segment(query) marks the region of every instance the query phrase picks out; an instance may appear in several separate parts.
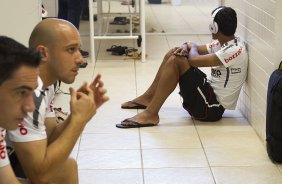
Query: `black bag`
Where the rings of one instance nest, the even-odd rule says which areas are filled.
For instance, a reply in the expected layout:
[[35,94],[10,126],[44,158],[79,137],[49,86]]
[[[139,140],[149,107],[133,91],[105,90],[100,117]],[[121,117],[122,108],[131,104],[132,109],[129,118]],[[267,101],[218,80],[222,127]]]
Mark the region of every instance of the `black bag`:
[[275,162],[279,162],[282,163],[282,62],[281,62],[278,69],[277,69],[271,74],[268,85],[267,97],[266,128],[267,153],[270,159]]

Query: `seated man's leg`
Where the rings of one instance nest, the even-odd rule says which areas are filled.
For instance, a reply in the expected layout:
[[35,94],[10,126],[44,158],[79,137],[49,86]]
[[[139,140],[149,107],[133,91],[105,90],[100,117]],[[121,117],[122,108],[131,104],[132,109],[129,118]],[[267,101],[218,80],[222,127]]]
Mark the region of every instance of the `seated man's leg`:
[[69,158],[63,165],[59,170],[55,171],[56,172],[54,182],[57,184],[78,184],[78,170],[77,163],[74,159],[70,158]]
[[138,107],[143,109],[144,107],[144,110],[151,101],[154,95],[159,82],[159,80],[164,68],[164,66],[168,60],[171,56],[174,56],[173,51],[174,53],[175,49],[176,48],[172,49],[168,52],[167,53],[164,58],[154,79],[152,83],[149,87],[143,94],[132,100],[124,103],[120,106],[123,108],[128,109],[138,109]]
[[159,118],[158,113],[161,107],[169,95],[173,92],[177,85],[179,80],[179,76],[186,72],[190,67],[186,57],[180,57],[171,55],[166,62],[162,64],[161,69],[162,67],[159,77],[155,90],[154,94],[152,99],[145,110],[131,118],[125,120],[119,125],[116,127],[123,128],[132,128],[146,126],[151,126],[159,124]]

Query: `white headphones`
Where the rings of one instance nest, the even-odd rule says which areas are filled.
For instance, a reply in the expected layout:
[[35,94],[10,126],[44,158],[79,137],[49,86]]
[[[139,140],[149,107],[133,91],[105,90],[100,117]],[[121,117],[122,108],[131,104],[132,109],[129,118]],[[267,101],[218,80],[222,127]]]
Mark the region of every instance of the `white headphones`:
[[220,8],[216,9],[212,14],[212,21],[209,26],[209,28],[210,32],[214,34],[218,33],[219,28],[218,30],[218,24],[214,21],[214,17],[216,16],[219,11],[223,9],[221,6]]

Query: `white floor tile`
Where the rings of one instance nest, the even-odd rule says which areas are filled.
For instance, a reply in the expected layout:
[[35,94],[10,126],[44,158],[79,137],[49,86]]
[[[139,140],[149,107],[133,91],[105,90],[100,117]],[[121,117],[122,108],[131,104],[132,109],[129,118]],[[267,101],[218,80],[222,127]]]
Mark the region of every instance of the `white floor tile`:
[[143,164],[144,168],[161,168],[180,167],[204,167],[208,166],[208,164],[206,158],[202,149],[144,149],[142,152]]
[[280,184],[282,180],[282,175],[280,174],[276,166],[252,166],[248,167],[212,167],[212,171],[216,181],[216,183],[221,184],[236,184],[240,183],[257,184]]
[[260,166],[264,165],[267,166],[271,166],[275,165],[271,163],[267,155],[265,148],[261,146],[259,147],[254,146],[250,145],[249,147],[233,148],[209,148],[205,149],[205,150],[210,166]]
[[91,184],[95,183],[104,184],[143,184],[142,171],[141,169],[119,169],[117,170],[80,170],[79,173],[79,183],[82,184]]
[[79,151],[78,158],[78,166],[79,170],[84,169],[134,169],[141,168],[141,155],[140,150],[89,150],[85,151]]
[[197,129],[202,143],[205,148],[243,148],[252,146],[255,147],[261,147],[262,143],[257,135],[252,128],[246,121],[244,118],[224,118],[217,122],[201,122],[195,121],[197,125]]
[[145,183],[148,184],[200,184],[214,184],[213,178],[210,169],[206,167],[197,167],[193,168],[172,168],[152,169],[144,169],[144,173]]
[[127,134],[116,134],[118,133],[112,134],[83,134],[81,140],[80,146],[80,150],[91,151],[89,150],[102,149],[139,149],[140,147],[139,136],[138,132],[133,133],[127,132],[125,133]]
[[170,132],[169,128],[168,127],[166,132],[158,132],[160,133],[155,132],[141,133],[141,141],[142,149],[148,149],[169,148],[201,148],[201,144],[198,136],[196,130],[192,127],[184,127],[186,128],[182,128],[184,132]]

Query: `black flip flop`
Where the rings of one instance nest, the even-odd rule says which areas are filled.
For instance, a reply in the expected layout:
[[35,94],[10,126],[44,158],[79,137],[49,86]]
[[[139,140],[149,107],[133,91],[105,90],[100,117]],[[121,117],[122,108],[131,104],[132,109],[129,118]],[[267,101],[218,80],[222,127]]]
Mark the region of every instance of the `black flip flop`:
[[[122,121],[121,124],[117,124],[116,125],[117,128],[135,128],[148,127],[157,126],[154,124],[150,123],[142,124],[135,121],[128,119],[126,119]],[[122,124],[123,123],[128,123],[126,124]]]
[[146,106],[141,104],[133,101],[129,101],[125,103],[130,103],[134,105],[132,106],[121,106],[122,109],[145,109],[148,107]]

